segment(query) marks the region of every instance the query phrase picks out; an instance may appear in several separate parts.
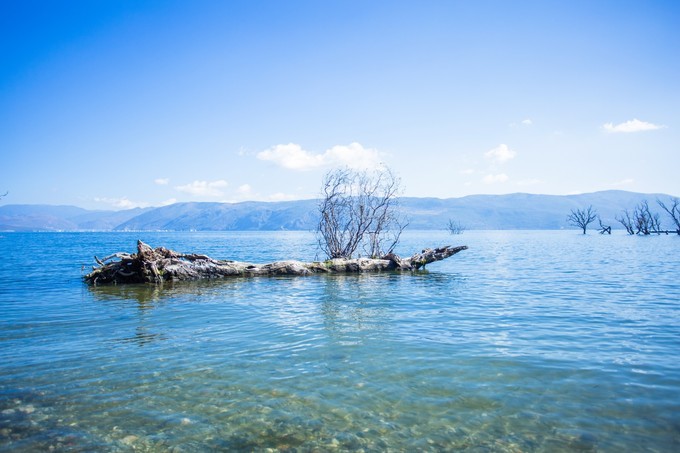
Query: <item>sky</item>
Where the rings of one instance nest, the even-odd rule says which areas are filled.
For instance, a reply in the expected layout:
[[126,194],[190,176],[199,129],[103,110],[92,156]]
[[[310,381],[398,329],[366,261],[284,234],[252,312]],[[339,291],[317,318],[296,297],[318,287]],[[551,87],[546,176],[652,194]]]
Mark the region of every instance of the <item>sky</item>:
[[62,204],[94,209],[121,209],[162,205],[187,201],[278,201],[319,197],[323,175],[334,168],[372,169],[383,164],[400,177],[404,196],[449,198],[475,194],[537,193],[562,195],[614,189],[680,196],[680,2],[674,1],[357,1],[193,1],[115,0],[60,1],[8,0],[0,3],[0,193],[8,192],[0,204]]

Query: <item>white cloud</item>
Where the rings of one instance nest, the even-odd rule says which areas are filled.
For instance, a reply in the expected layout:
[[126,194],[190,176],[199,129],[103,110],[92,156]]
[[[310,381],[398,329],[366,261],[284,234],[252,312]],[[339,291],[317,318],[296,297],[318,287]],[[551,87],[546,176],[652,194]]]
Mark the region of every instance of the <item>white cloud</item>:
[[154,183],[158,185],[168,185],[170,181],[169,178],[158,178],[154,180]]
[[466,175],[470,175],[475,173],[475,171],[476,170],[468,168],[470,169],[465,169],[460,171],[460,174]]
[[298,198],[293,195],[287,194],[279,192],[271,195],[268,198],[269,201],[288,201],[297,199]]
[[251,201],[267,201],[262,199],[261,195],[254,192],[252,186],[246,183],[241,185],[236,188],[230,196],[219,201],[230,203],[236,203],[241,202],[246,200]]
[[515,122],[509,123],[509,126],[512,128],[525,127],[532,126],[533,122],[530,118],[526,118],[519,122],[519,124]]
[[174,204],[178,201],[177,200],[176,198],[170,198],[160,203],[159,206],[166,206]]
[[287,201],[314,198],[315,194],[306,194],[301,192],[303,188],[299,187],[297,188],[298,192],[294,194],[279,192],[268,195],[264,195],[254,190],[252,186],[246,183],[239,186],[234,190],[231,197],[221,200],[222,202],[235,203],[246,201],[263,201],[267,202],[274,201]]
[[486,152],[484,155],[486,159],[491,161],[492,163],[501,164],[506,162],[516,157],[516,151],[512,150],[505,144],[500,144],[499,146]]
[[237,193],[242,196],[246,196],[252,194],[252,187],[248,184],[242,184],[244,185],[240,185],[237,189]]
[[99,203],[104,203],[120,209],[131,209],[141,207],[141,208],[150,206],[150,203],[146,202],[141,202],[129,200],[127,197],[115,198],[99,197],[95,197],[94,200]]
[[655,130],[661,129],[667,127],[663,125],[657,125],[647,122],[641,121],[637,119],[633,119],[616,125],[610,122],[603,125],[602,128],[606,131],[610,133],[625,133],[646,131]]
[[487,174],[482,180],[482,182],[486,184],[503,183],[509,180],[509,178],[506,174],[502,173],[500,174]]
[[176,190],[196,196],[211,197],[220,197],[224,195],[223,191],[221,189],[227,187],[228,183],[223,180],[211,181],[213,182],[203,181],[195,181],[189,184],[174,187]]
[[267,150],[258,153],[257,158],[261,160],[271,161],[285,168],[296,170],[307,170],[319,167],[323,165],[321,155],[315,155],[303,150],[301,146],[293,143],[286,144],[288,145],[280,144],[275,146]]
[[294,143],[280,144],[258,153],[256,158],[266,161],[270,161],[284,168],[302,171],[323,167],[346,166],[357,169],[377,168],[381,162],[380,155],[376,149],[365,148],[356,141],[346,146],[342,145],[334,146],[321,154],[315,154],[305,150],[299,145]]
[[361,144],[354,142],[347,146],[337,145],[326,151],[323,155],[328,162],[328,165],[333,166],[345,165],[351,168],[365,169],[376,168],[381,164],[380,156],[377,150],[364,148]]

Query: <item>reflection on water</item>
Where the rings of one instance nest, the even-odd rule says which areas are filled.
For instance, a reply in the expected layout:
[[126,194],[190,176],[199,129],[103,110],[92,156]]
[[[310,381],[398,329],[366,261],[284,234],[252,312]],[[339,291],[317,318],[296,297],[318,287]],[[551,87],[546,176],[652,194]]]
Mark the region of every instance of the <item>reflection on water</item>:
[[255,305],[252,294],[246,294],[245,290],[267,295],[271,298],[266,300],[266,316],[274,323],[291,329],[302,328],[320,318],[328,334],[340,333],[344,339],[351,332],[369,331],[373,335],[379,332],[381,326],[388,326],[390,322],[389,303],[370,303],[383,298],[383,291],[407,277],[409,286],[419,279],[426,278],[430,289],[452,282],[451,276],[431,274],[425,270],[406,275],[396,274],[319,275],[307,277],[230,278],[213,280],[209,279],[185,282],[167,282],[162,285],[150,285],[146,284],[90,286],[86,287],[96,302],[112,304],[124,309],[137,308],[139,325],[135,327],[135,334],[122,340],[143,344],[153,340],[166,338],[161,334],[150,334],[145,319],[145,312],[166,304],[181,303],[188,299],[196,303],[212,302],[214,297],[229,296],[225,303]]
[[221,288],[242,284],[244,280],[249,279],[236,277],[224,279],[211,279],[181,282],[165,282],[161,285],[143,284],[86,286],[96,300],[118,302],[135,301],[143,308],[151,308],[164,299],[170,299],[174,297],[189,296],[198,300],[205,295]]
[[[30,267],[9,234],[0,240],[8,258],[0,273],[0,451],[400,451],[673,451],[678,449],[680,370],[677,360],[680,334],[679,289],[673,260],[680,243],[664,237],[655,242],[623,237],[582,236],[565,232],[465,232],[469,250],[422,273],[225,279],[170,284],[86,287],[80,283],[79,267],[68,267],[85,253],[127,249],[128,235],[23,235],[21,248],[39,249],[48,243],[63,254],[52,256],[54,273],[24,282],[11,271],[17,266]],[[274,251],[311,242],[306,236],[273,233],[174,235],[163,233],[147,242],[231,257],[272,244]],[[442,232],[407,235],[404,248],[409,251],[451,239]]]

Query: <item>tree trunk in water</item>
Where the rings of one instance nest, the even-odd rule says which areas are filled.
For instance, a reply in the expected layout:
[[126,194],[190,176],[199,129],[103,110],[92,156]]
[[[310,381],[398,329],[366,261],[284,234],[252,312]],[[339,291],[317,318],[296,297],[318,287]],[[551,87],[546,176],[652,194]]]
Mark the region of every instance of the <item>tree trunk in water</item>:
[[[467,248],[467,246],[449,246],[433,249],[426,249],[408,258],[403,258],[391,253],[380,259],[359,258],[355,259],[344,259],[338,258],[320,262],[280,261],[267,264],[256,264],[225,260],[215,260],[205,255],[195,254],[183,254],[161,247],[154,249],[141,241],[137,241],[137,254],[117,253],[101,259],[94,257],[99,267],[93,267],[93,271],[84,277],[85,282],[92,285],[115,283],[161,283],[165,281],[178,281],[211,278],[289,275],[300,276],[321,273],[353,273],[391,271],[407,271],[418,270],[427,264],[445,259]],[[106,263],[114,258],[120,260]]]

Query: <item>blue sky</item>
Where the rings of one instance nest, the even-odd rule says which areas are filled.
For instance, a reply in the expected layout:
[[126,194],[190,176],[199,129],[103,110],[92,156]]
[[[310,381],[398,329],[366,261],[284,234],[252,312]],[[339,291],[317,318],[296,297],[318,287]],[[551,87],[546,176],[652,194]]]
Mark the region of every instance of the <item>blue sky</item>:
[[316,1],[27,1],[0,3],[0,193],[9,192],[1,204],[30,203],[67,204],[99,209],[157,206],[178,201],[226,201],[299,199],[318,196],[323,173],[337,166],[368,168],[384,162],[401,176],[405,196],[457,197],[472,194],[517,192],[567,194],[612,189],[680,195],[680,2],[666,1],[420,1],[416,2]]

